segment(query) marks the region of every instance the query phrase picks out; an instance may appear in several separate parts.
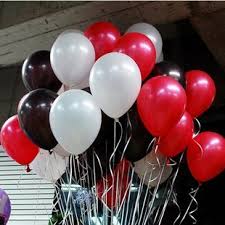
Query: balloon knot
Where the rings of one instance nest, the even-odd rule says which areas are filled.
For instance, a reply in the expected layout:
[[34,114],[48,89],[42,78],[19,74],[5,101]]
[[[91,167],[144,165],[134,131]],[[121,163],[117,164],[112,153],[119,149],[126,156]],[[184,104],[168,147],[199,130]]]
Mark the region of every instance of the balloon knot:
[[31,172],[31,170],[28,164],[26,170],[27,173]]
[[49,151],[50,156],[53,152],[52,148],[50,151],[49,149]]

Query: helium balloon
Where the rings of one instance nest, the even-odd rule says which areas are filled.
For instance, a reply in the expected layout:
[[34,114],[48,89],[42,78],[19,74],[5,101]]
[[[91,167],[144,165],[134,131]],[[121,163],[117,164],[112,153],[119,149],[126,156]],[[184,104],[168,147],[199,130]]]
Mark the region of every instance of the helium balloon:
[[169,131],[166,135],[160,138],[159,145],[159,151],[162,153],[166,156],[170,157],[174,157],[183,151],[188,145],[192,139],[193,134],[194,126],[192,118],[189,113],[185,112],[178,123],[172,128]]
[[0,187],[0,217],[2,217],[4,222],[3,223],[2,225],[6,225],[10,217],[11,213],[11,203],[9,197],[6,192],[2,189]]
[[35,158],[39,151],[39,148],[30,141],[21,128],[19,124],[18,116],[16,115],[7,120],[4,124],[1,130],[1,137],[2,145],[7,154],[14,160],[20,164],[23,165],[28,165]]
[[90,40],[94,47],[95,48],[96,60],[105,54],[106,54],[112,51],[120,37],[120,32],[117,27],[115,27],[112,23],[108,22],[97,22],[91,25],[85,30],[84,35]]
[[156,60],[156,54],[154,46],[152,42],[145,35],[138,33],[129,33],[127,34],[126,34],[122,37],[120,39],[115,47],[114,51],[117,52],[123,53],[131,57],[137,64],[139,68],[141,73],[142,79],[143,80],[147,77],[152,70],[155,64]]
[[156,64],[151,75],[155,76],[160,75],[170,76],[171,77],[178,81],[184,88],[185,86],[185,82],[184,71],[176,64],[172,62],[168,61],[163,61],[161,62]]
[[190,170],[192,175],[196,180],[200,182],[204,182],[208,181],[212,179],[224,171],[225,167],[225,141],[224,137],[216,133],[212,132],[202,132],[193,139],[188,148],[187,152],[187,156],[188,166]]
[[33,53],[24,61],[22,69],[22,77],[25,87],[30,91],[41,88],[45,88],[53,91],[56,92],[59,90],[62,84],[58,79],[54,73],[51,66],[50,61],[50,52],[45,50],[41,50],[43,51],[38,51]]
[[202,71],[198,70],[193,70],[191,71],[190,71],[185,74],[186,80],[186,84],[187,104],[187,110],[192,116],[193,117],[198,117],[210,107],[215,97],[216,91],[215,83],[214,82],[212,78],[206,73]]
[[127,33],[136,32],[141,33],[145,35],[151,40],[154,45],[156,52],[156,60],[158,61],[162,51],[162,48],[163,44],[161,35],[157,29],[152,25],[147,23],[137,23],[128,28],[129,29],[125,32]]
[[69,158],[68,157],[64,157],[59,155],[54,152],[50,153],[48,151],[41,149],[40,150],[40,151],[36,157],[30,165],[30,168],[40,177],[52,183],[54,183],[65,173],[67,165],[68,165]]
[[49,120],[49,114],[52,104],[58,95],[50,90],[44,89],[38,89],[29,93],[22,98],[19,104],[18,109],[18,113],[20,124],[22,128],[28,137],[37,145],[41,148],[48,150],[50,150],[56,146],[57,142],[54,137],[51,130]]
[[69,157],[71,154],[64,149],[63,150],[62,146],[60,146],[59,144],[55,146],[52,150],[54,152],[59,155],[63,157]]
[[[134,163],[134,170],[137,174],[140,179],[144,179],[144,183],[149,187],[153,187],[157,186],[158,182],[160,185],[168,179],[172,172],[172,167],[168,165],[166,165],[166,160],[168,159],[159,152],[151,151],[147,156],[140,160]],[[161,177],[160,178],[161,171],[162,173]]]
[[77,32],[67,32],[62,34],[57,38],[52,47],[50,55],[51,64],[54,71],[59,80],[64,84],[68,86],[73,86],[80,85],[80,83],[89,78],[89,74],[95,60],[95,53],[94,48],[91,42],[83,35]]
[[68,29],[59,34],[59,37],[58,35],[57,39],[62,37],[63,38],[65,34],[72,33],[78,33],[82,35],[83,35],[83,32],[77,29]]
[[130,57],[126,55],[121,53],[113,52],[114,53],[109,53],[103,56],[96,62],[92,68],[90,75],[90,80],[89,80],[91,92],[96,102],[106,115],[112,118],[118,118],[125,114],[135,102],[140,90],[141,84],[141,76],[140,71],[136,63]]
[[86,92],[81,90],[69,90],[60,95],[53,104],[50,113],[50,123],[52,131],[56,139],[63,148],[71,154],[78,155],[82,153],[89,148],[96,138],[99,132],[101,125],[101,111],[95,102],[93,96]]
[[127,133],[125,133],[129,139],[129,135],[131,135],[131,138],[129,143],[125,152],[125,158],[132,162],[135,162],[141,159],[149,153],[150,149],[148,149],[148,147],[153,137],[144,126],[138,114],[136,104],[128,111],[129,118],[127,115],[124,115],[125,118],[121,117],[121,122],[123,123],[123,127],[127,130],[126,128],[130,121],[132,131],[129,131],[129,127]]
[[137,100],[138,113],[139,113],[141,119],[145,126],[152,135],[157,137],[166,135],[173,126],[175,126],[182,116],[185,110],[186,102],[186,97],[185,92],[181,85],[177,81],[170,77],[166,76],[158,76],[150,79],[143,85]]
[[[116,206],[120,206],[124,199],[128,196],[129,176],[129,172],[131,167],[130,163],[126,160],[122,160],[116,167],[113,172],[113,178],[111,174],[106,177],[106,181],[102,179],[97,184],[97,185],[96,189],[98,198],[102,201],[111,209],[115,208]],[[104,194],[108,188],[109,190],[106,194]]]

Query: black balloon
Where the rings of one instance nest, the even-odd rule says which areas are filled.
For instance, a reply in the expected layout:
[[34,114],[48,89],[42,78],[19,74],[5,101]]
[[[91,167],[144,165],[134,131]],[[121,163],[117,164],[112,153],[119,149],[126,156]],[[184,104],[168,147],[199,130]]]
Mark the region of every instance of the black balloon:
[[32,54],[24,61],[22,69],[22,77],[25,87],[30,91],[41,88],[45,88],[53,91],[56,92],[59,90],[62,84],[58,79],[54,73],[50,63],[50,52],[48,51],[43,50],[41,51],[37,51]]
[[23,130],[27,136],[31,139],[31,141],[41,148],[46,149],[44,150],[49,150],[53,148],[58,144],[54,137],[51,130],[49,120],[49,115],[52,104],[58,95],[50,90],[44,89],[38,89],[33,91],[32,91],[23,97],[20,102],[18,108],[18,114],[20,125]]
[[[153,138],[153,136],[147,131],[142,122],[137,111],[136,104],[128,111],[129,118],[132,128],[132,136],[125,153],[125,157],[131,162],[135,162],[141,159],[147,155],[151,150],[151,147],[149,150],[148,147],[150,143]],[[126,129],[126,126],[124,123],[125,131],[127,130],[127,135],[128,139],[130,134],[129,129]],[[128,119],[128,118],[127,114],[126,117],[127,117],[123,122],[127,123]]]
[[178,81],[184,88],[185,86],[185,80],[184,71],[176,64],[172,62],[168,61],[163,61],[161,62],[156,64],[149,78],[153,76],[162,75],[166,75],[171,77]]

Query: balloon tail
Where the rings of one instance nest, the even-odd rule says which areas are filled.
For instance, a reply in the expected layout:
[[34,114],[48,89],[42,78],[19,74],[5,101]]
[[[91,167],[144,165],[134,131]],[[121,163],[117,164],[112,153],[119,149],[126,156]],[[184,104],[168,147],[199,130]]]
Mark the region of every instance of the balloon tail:
[[[159,176],[157,176],[158,181],[156,187],[154,189],[153,195],[151,201],[149,205],[149,209],[148,209],[149,211],[146,217],[145,218],[144,223],[142,224],[146,225],[147,222],[149,217],[152,213],[153,205],[156,198],[160,183],[160,182],[162,178],[163,173],[166,165],[166,159],[161,167],[162,167],[162,168],[159,174]],[[157,148],[157,144],[156,147]],[[155,150],[157,151],[157,149]]]
[[[123,159],[126,152],[128,146],[131,140],[132,136],[132,126],[130,118],[129,113],[127,113],[127,125],[126,129],[127,129],[126,136],[126,143],[121,156],[120,161]],[[127,135],[128,134],[129,132],[129,135]]]
[[175,225],[181,216],[181,209],[178,203],[176,194],[177,193],[173,192],[173,201],[172,199],[173,202],[176,206],[178,210],[178,214],[173,223],[173,225]]
[[158,225],[161,225],[163,218],[169,202],[171,197],[172,196],[174,191],[174,187],[176,180],[177,177],[180,169],[180,166],[184,156],[184,153],[182,153],[179,160],[178,164],[176,163],[177,162],[173,160],[173,164],[171,164],[175,166],[177,164],[178,165],[176,170],[173,176],[171,185],[170,190],[169,189],[168,195],[165,202],[162,210],[161,213]]
[[[189,217],[193,220],[193,224],[196,224],[197,223],[197,219],[192,215],[198,210],[198,201],[196,200],[196,196],[199,190],[200,186],[199,184],[198,187],[190,192],[189,195],[191,199],[191,200],[181,220],[179,224],[180,225],[182,224],[185,219],[188,213],[189,215]],[[195,208],[191,211],[189,212],[190,209],[193,203],[195,203]]]
[[[114,150],[110,157],[109,162],[109,170],[111,175],[112,181],[112,185],[108,188],[107,186],[107,188],[103,194],[102,197],[104,197],[108,192],[109,191],[112,189],[115,182],[114,183],[114,178],[112,166],[112,162],[113,164],[115,160],[115,155],[122,140],[123,133],[123,129],[122,125],[118,119],[115,119],[114,122]],[[116,126],[118,122],[120,129],[120,136],[118,142],[116,143],[117,140],[116,135],[117,137]],[[113,195],[113,193],[111,194]],[[112,197],[113,200],[113,196]]]
[[26,170],[27,173],[31,172],[30,166],[28,164]]

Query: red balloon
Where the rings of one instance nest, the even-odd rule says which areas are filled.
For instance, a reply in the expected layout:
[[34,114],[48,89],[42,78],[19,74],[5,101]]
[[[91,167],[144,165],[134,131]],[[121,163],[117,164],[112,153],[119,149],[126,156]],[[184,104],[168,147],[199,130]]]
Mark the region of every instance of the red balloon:
[[159,145],[159,151],[164,154],[164,155],[169,157],[173,157],[177,155],[183,151],[188,145],[192,139],[194,127],[194,124],[192,118],[189,113],[185,112],[178,123],[171,129],[169,131],[166,135],[160,138]]
[[142,121],[147,129],[152,135],[157,137],[166,135],[173,126],[175,126],[182,116],[185,110],[186,102],[186,95],[184,90],[178,82],[172,78],[167,76],[158,76],[148,80],[142,87],[139,95],[137,101],[138,112],[140,116]]
[[96,22],[90,26],[84,31],[84,35],[91,41],[95,49],[96,59],[96,60],[103,55],[112,51],[120,37],[120,32],[117,27],[115,27],[112,23],[108,22]]
[[[121,204],[123,200],[127,195],[128,193],[127,188],[128,190],[129,178],[130,162],[126,160],[122,160],[116,167],[113,172],[113,179],[110,173],[106,178],[107,181],[101,180],[97,183],[97,194],[99,199],[103,201],[108,207],[112,209]],[[108,189],[110,190],[104,196],[104,192]],[[113,187],[110,189],[108,188]]]
[[194,117],[200,116],[200,115],[210,107],[214,99],[216,93],[216,89],[215,84],[212,78],[206,73],[202,71],[198,70],[193,70],[188,72],[187,72],[185,76],[186,78],[186,85],[187,105],[187,111]]
[[20,164],[23,165],[27,165],[32,162],[38,153],[39,152],[39,148],[31,142],[20,127],[17,114],[7,120],[4,124],[1,131],[1,137],[2,145],[4,149],[10,157]]
[[154,45],[148,37],[140,33],[128,33],[121,37],[116,46],[114,50],[114,51],[118,52],[123,53],[131,57],[137,64],[138,65],[141,72],[142,80],[144,80],[149,74],[152,70],[155,64],[156,60],[156,51]]
[[188,148],[187,155],[188,166],[193,176],[197,181],[201,182],[205,182],[215,177],[221,173],[225,168],[225,139],[220,135],[216,133],[212,132],[202,132],[193,139]]

